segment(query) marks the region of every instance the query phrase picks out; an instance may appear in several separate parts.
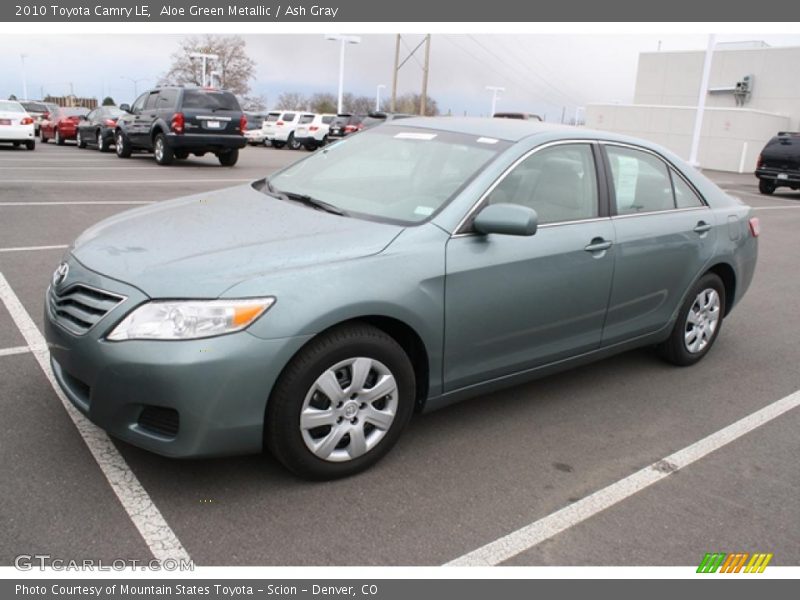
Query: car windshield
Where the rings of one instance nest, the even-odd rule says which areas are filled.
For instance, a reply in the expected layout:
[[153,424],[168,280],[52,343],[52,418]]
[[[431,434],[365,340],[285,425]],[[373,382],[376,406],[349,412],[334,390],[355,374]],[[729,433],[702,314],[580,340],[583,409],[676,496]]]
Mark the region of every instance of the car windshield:
[[232,93],[223,91],[203,90],[185,90],[182,104],[184,108],[215,110],[220,110],[239,111],[240,107],[236,98]]
[[439,210],[489,162],[500,152],[508,147],[507,142],[470,135],[416,128],[381,127],[363,132],[336,143],[275,175],[268,181],[275,191],[314,198],[337,208],[350,215],[411,224],[424,221]]
[[7,112],[13,112],[20,113],[25,112],[24,108],[20,104],[16,102],[8,101],[0,101],[0,111]]

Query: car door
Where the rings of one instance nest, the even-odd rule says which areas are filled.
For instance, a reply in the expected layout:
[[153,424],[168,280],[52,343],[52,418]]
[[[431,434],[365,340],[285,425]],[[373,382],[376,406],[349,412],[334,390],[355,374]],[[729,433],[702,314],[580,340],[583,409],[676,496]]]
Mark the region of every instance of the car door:
[[537,148],[507,171],[482,202],[519,204],[535,208],[539,218],[538,232],[529,237],[493,234],[485,236],[470,232],[468,222],[448,242],[446,252],[445,346],[444,384],[447,391],[504,376],[599,348],[613,273],[614,233],[607,211],[607,195],[602,173],[598,173],[598,148],[588,141],[551,144]]
[[86,116],[78,121],[77,127],[80,132],[82,139],[90,144],[94,142],[94,137],[93,128],[99,115],[103,110],[99,108],[96,108],[88,113]]
[[119,122],[124,123],[124,129],[127,136],[131,143],[136,143],[136,140],[141,139],[141,133],[142,121],[140,117],[150,92],[145,92],[136,99],[130,109],[129,113],[122,116]]
[[667,325],[687,289],[712,257],[716,238],[711,212],[698,193],[665,159],[653,151],[631,146],[606,143],[604,147],[608,178],[612,196],[611,209],[616,242],[615,269],[608,314],[603,336],[603,345],[609,345],[655,332]]
[[152,141],[150,137],[152,127],[158,116],[158,112],[157,103],[159,95],[159,90],[149,92],[142,109],[136,116],[137,125],[134,143],[138,146],[145,148],[152,148]]

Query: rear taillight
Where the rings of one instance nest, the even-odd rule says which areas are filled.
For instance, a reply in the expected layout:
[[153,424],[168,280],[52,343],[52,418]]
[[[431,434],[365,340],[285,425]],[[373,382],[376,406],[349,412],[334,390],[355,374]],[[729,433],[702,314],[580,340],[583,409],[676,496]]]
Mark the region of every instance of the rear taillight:
[[763,155],[761,154],[759,154],[756,164],[756,168],[759,169],[763,167],[764,163]]
[[183,113],[177,112],[172,118],[171,123],[171,127],[172,131],[178,134],[182,134],[184,132],[185,124],[185,118]]
[[317,126],[310,126],[309,129],[311,132],[319,130],[319,127]]
[[240,118],[239,127],[240,132],[243,133],[245,132],[247,125],[247,119],[246,115],[242,114]]
[[117,121],[113,119],[106,119],[104,122],[105,126],[108,127],[115,127]]
[[760,233],[760,220],[756,217],[751,217],[748,222],[751,236],[755,238],[759,237]]
[[348,125],[343,129],[348,133],[352,133],[352,132],[356,131],[356,127],[352,125]]
[[25,117],[20,121],[21,125],[30,125],[34,123],[34,121],[32,118],[28,117]]
[[284,124],[284,122],[282,121],[277,121],[276,124],[278,126],[283,126]]

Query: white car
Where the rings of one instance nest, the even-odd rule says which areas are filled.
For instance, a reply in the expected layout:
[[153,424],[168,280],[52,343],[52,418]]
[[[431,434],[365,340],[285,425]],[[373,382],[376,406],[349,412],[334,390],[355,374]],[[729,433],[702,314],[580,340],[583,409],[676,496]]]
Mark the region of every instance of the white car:
[[264,130],[263,129],[264,116],[260,114],[246,113],[247,123],[246,129],[244,135],[249,145],[263,145],[266,139]]
[[272,111],[268,113],[263,126],[265,133],[266,140],[270,142],[273,147],[277,148],[281,148],[288,144],[291,149],[297,149],[302,146],[295,138],[295,131],[300,121],[303,116],[309,116],[314,117],[313,113],[301,111]]
[[15,146],[25,145],[28,150],[35,150],[35,131],[34,120],[25,110],[19,102],[13,101],[0,100],[0,143],[11,143]]
[[304,114],[301,118],[295,131],[294,136],[296,141],[310,151],[314,150],[318,147],[328,144],[328,135],[330,126],[336,115],[332,114]]

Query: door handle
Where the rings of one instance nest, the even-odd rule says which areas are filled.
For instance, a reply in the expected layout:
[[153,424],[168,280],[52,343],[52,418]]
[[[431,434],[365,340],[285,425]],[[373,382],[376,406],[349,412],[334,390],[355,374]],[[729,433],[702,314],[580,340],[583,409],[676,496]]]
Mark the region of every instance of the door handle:
[[693,229],[693,231],[699,234],[706,233],[712,229],[712,225],[709,224],[703,221],[699,221]]
[[584,248],[585,251],[590,252],[600,252],[605,251],[611,248],[613,242],[605,240],[601,237],[595,238]]

